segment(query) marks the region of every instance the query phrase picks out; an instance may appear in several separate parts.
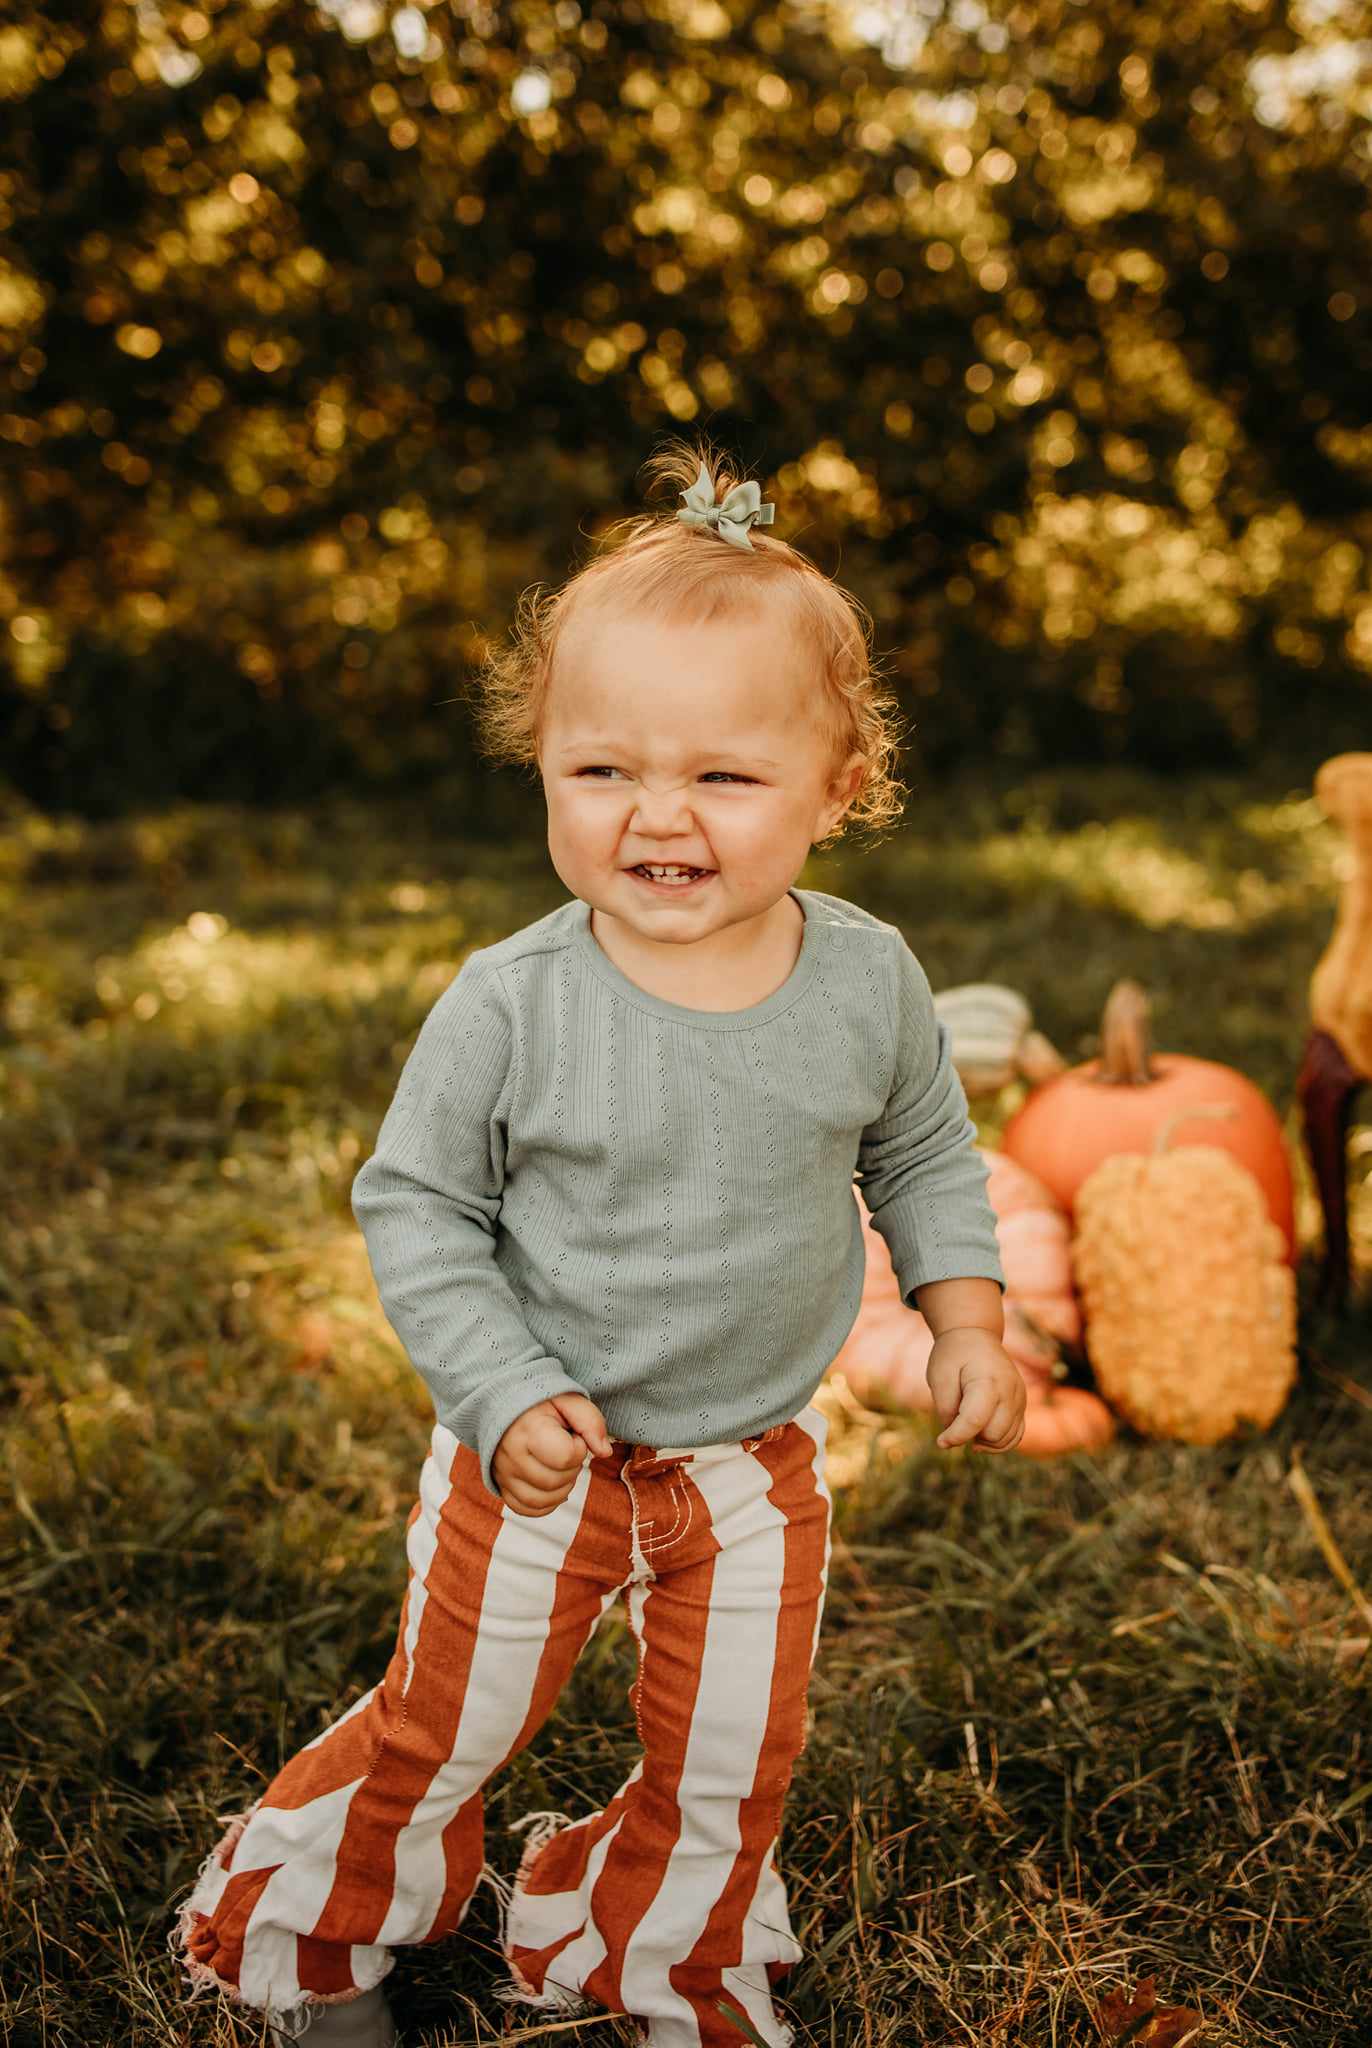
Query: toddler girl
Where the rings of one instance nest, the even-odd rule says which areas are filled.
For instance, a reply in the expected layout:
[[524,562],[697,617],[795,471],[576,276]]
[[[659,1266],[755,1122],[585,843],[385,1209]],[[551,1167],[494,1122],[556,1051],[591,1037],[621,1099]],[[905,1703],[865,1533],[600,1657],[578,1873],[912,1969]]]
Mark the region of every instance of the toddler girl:
[[[1022,1434],[1024,1382],[1001,1345],[1003,1280],[984,1166],[924,971],[897,929],[838,896],[793,886],[808,854],[847,814],[881,824],[898,815],[888,708],[871,675],[862,607],[785,542],[753,533],[772,519],[755,483],[732,482],[708,448],[673,442],[654,464],[686,501],[673,516],[629,519],[558,593],[522,606],[514,644],[484,667],[478,711],[486,751],[538,766],[546,798],[550,856],[570,899],[533,924],[470,954],[424,1021],[352,1197],[385,1312],[433,1394],[437,1418],[408,1529],[408,1580],[394,1653],[382,1680],[288,1763],[209,1855],[176,1928],[190,1978],[264,2012],[274,2039],[379,2046],[397,2038],[381,1988],[396,1944],[432,1942],[460,1927],[483,1876],[497,1893],[510,1980],[495,1996],[553,2012],[627,2012],[650,2048],[779,2048],[794,2040],[770,1993],[799,1957],[776,1853],[785,1798],[806,1734],[806,1697],[828,1579],[830,1497],[824,1478],[825,1419],[810,1399],[856,1318],[866,1269],[856,1179],[908,1298],[936,1332],[928,1373],[943,1445],[1008,1451]],[[594,1628],[622,1593],[639,1652],[631,1700],[643,1755],[604,1808],[536,1815],[512,1884],[484,1861],[483,1788],[540,1730]]]

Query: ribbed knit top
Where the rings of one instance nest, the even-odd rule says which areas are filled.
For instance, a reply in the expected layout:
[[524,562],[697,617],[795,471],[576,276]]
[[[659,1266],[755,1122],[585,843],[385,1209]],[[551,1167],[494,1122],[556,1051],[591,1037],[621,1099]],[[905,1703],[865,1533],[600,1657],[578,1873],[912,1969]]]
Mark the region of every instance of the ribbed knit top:
[[589,905],[577,897],[499,942],[471,952],[424,1020],[351,1197],[385,1313],[433,1395],[438,1419],[479,1456],[486,1486],[499,1437],[523,1410],[557,1392],[589,1394],[616,1439],[680,1449],[755,1435],[804,1408],[854,1323],[862,1297],[866,1252],[854,1181],[888,1245],[905,1300],[927,1281],[971,1275],[1004,1281],[976,1133],[924,971],[899,930],[839,896],[793,887],[806,924],[790,976],[760,1003],[722,1013],[683,1006],[641,989],[610,960],[591,930]]

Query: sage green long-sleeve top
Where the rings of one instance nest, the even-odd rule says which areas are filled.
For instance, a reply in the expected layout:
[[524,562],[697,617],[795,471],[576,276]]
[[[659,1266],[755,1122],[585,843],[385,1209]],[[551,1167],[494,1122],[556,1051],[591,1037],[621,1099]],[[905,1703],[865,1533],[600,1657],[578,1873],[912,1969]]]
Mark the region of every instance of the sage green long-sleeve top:
[[700,1011],[646,993],[616,967],[591,933],[589,905],[577,897],[503,940],[470,953],[421,1026],[352,1197],[385,1313],[432,1393],[438,1419],[479,1456],[484,1483],[495,1494],[491,1459],[502,1433],[528,1407],[558,1392],[589,1394],[617,1439],[680,1448],[741,1439],[792,1417],[807,1403],[857,1318],[866,1258],[855,1180],[889,1249],[905,1300],[924,1282],[971,1275],[1004,1281],[976,1133],[924,971],[898,929],[835,895],[792,888],[806,921],[790,977],[763,1001],[733,1012]]

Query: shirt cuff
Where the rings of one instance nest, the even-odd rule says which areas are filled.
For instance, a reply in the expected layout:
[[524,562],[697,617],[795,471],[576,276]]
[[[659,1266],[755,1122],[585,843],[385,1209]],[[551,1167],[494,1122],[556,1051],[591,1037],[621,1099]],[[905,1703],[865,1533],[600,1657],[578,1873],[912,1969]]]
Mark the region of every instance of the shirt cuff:
[[[1006,1282],[997,1243],[979,1229],[932,1238],[923,1226],[925,1212],[922,1203],[912,1200],[903,1215],[900,1198],[886,1206],[879,1223],[886,1223],[898,1240],[895,1247],[888,1245],[903,1301],[917,1309],[913,1290],[924,1283],[957,1278],[986,1278],[996,1281],[1004,1295]],[[911,1226],[905,1232],[899,1228],[903,1221]]]
[[956,1249],[941,1248],[940,1255],[932,1260],[926,1257],[916,1261],[899,1273],[902,1297],[909,1307],[919,1310],[915,1292],[919,1287],[947,1279],[983,1278],[995,1281],[1004,1297],[1007,1287],[999,1263],[972,1249],[960,1254]]

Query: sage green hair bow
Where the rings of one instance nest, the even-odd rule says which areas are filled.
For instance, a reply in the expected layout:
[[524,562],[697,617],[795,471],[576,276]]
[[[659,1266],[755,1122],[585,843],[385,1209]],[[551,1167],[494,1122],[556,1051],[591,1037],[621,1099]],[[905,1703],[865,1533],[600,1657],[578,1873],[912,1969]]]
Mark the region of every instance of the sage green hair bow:
[[738,547],[751,550],[752,545],[748,530],[754,523],[765,526],[773,522],[776,507],[773,502],[762,503],[759,484],[751,480],[734,485],[719,504],[714,503],[713,486],[703,461],[695,484],[681,493],[687,502],[676,514],[677,519],[691,526],[715,530],[721,538]]

